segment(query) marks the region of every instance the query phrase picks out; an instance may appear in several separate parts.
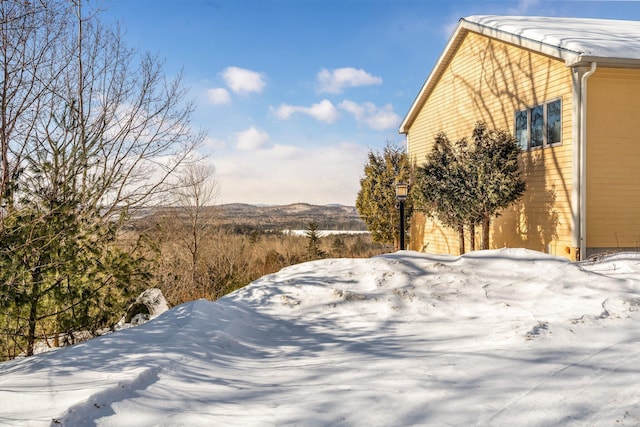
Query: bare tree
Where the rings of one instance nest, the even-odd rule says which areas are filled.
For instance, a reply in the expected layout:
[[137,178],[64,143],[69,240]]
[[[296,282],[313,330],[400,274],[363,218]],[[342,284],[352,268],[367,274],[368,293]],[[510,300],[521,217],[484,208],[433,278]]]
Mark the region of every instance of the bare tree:
[[180,76],[165,78],[160,60],[150,55],[140,55],[125,46],[119,29],[101,25],[98,10],[83,10],[84,0],[1,0],[0,5],[0,71],[4,76],[0,88],[0,169],[0,197],[5,214],[0,224],[0,305],[7,309],[0,316],[6,332],[10,321],[14,337],[26,339],[25,353],[32,354],[35,338],[61,329],[70,330],[100,323],[94,320],[102,313],[91,308],[109,300],[111,311],[141,274],[138,259],[123,252],[114,244],[120,221],[136,209],[164,200],[171,194],[173,175],[192,158],[190,154],[202,141],[204,133],[193,130],[190,120],[194,105],[188,101]]
[[[175,203],[180,209],[180,213],[185,214],[186,232],[181,239],[190,256],[192,287],[204,288],[205,284],[199,274],[202,241],[211,234],[214,227],[214,212],[212,206],[218,196],[218,187],[214,178],[215,170],[213,165],[203,162],[189,165],[180,173],[177,186],[175,190]],[[183,222],[181,218],[177,218],[176,228],[182,228],[180,223]],[[206,292],[203,288],[202,297],[206,296]]]
[[82,195],[84,209],[109,217],[125,209],[131,210],[145,205],[157,198],[168,194],[168,179],[180,165],[188,161],[188,155],[202,140],[205,134],[193,131],[190,120],[194,105],[185,101],[186,91],[182,86],[180,75],[170,80],[164,77],[161,61],[149,55],[138,57],[134,51],[124,46],[119,29],[104,28],[93,14],[83,18],[80,0],[75,0],[75,33],[67,36],[65,52],[74,57],[73,67],[65,65],[59,74],[60,84],[45,98],[43,115],[35,128],[34,148],[36,165],[49,164],[53,166],[46,177],[47,184],[55,187],[59,181],[70,183],[73,192]]
[[64,18],[65,4],[60,2],[55,3],[14,1],[0,1],[0,71],[2,79],[0,86],[0,202],[3,208],[10,208],[14,203],[14,195],[19,177],[24,167],[23,162],[25,156],[30,154],[26,149],[33,137],[38,118],[42,115],[42,101],[46,93],[54,87],[60,70],[68,65],[69,58],[62,58],[57,55],[57,43],[68,32],[68,23]]

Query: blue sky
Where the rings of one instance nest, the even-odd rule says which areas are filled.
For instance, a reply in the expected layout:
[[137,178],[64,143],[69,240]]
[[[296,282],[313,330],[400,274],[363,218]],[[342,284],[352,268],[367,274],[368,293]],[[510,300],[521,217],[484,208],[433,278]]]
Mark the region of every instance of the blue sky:
[[126,32],[126,41],[132,47],[156,54],[165,61],[165,72],[171,76],[181,71],[190,96],[196,103],[193,127],[207,129],[207,140],[201,151],[215,167],[220,194],[216,203],[284,204],[297,202],[354,205],[369,150],[379,151],[388,142],[402,144],[404,137],[398,134],[398,126],[443,50],[461,17],[484,14],[562,16],[640,20],[640,1],[578,1],[512,0],[508,1],[398,0],[106,0],[106,18],[120,21]]

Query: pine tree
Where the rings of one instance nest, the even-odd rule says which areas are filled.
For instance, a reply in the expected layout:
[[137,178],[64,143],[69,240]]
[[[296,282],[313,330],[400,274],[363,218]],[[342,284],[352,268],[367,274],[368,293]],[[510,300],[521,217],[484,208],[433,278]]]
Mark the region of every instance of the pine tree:
[[[364,168],[364,176],[360,181],[361,187],[356,200],[356,207],[360,216],[371,233],[373,241],[384,244],[393,244],[395,248],[399,248],[399,214],[395,192],[396,182],[410,182],[411,174],[410,162],[406,153],[402,148],[387,144],[381,153],[369,151],[368,156],[368,162]],[[405,203],[406,224],[409,224],[409,220],[412,214],[412,201],[409,197]]]
[[306,231],[305,234],[308,239],[307,254],[310,259],[318,259],[323,258],[327,255],[320,248],[320,233],[318,229],[318,224],[314,222],[310,222]]
[[73,338],[75,332],[82,330],[94,333],[99,329],[112,325],[121,313],[119,309],[133,294],[139,292],[142,284],[149,276],[148,271],[143,267],[144,261],[118,248],[116,244],[116,224],[105,224],[81,213],[78,204],[72,199],[68,200],[56,199],[47,204],[23,202],[20,209],[13,210],[6,218],[0,231],[0,320],[5,325],[0,341],[3,345],[5,359],[21,353],[32,356],[36,340],[52,337],[56,340],[60,334]]
[[346,250],[346,245],[342,237],[338,236],[335,236],[332,243],[331,247],[332,255],[336,257],[340,257],[343,256]]

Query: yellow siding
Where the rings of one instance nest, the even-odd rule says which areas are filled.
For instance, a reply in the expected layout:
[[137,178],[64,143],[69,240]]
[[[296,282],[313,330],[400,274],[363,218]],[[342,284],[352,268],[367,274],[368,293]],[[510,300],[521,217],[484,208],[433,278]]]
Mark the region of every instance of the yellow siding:
[[[516,111],[555,99],[562,98],[562,145],[552,148],[534,150],[523,154],[522,163],[528,189],[521,202],[493,221],[491,237],[492,247],[525,247],[566,256],[565,248],[571,245],[572,121],[572,92],[571,71],[561,61],[516,47],[475,33],[468,33],[420,110],[408,131],[409,155],[418,163],[423,162],[432,145],[435,135],[442,130],[452,141],[470,135],[475,123],[482,120],[491,128],[514,131],[514,116]],[[411,249],[440,253],[458,253],[458,241],[456,232],[440,226],[427,219],[425,223],[417,216],[412,226],[422,232],[412,234]]]
[[640,131],[638,133],[640,104],[640,70],[626,69],[599,69],[588,79],[587,154],[587,228],[586,239],[588,248],[631,248],[635,249],[640,248]]

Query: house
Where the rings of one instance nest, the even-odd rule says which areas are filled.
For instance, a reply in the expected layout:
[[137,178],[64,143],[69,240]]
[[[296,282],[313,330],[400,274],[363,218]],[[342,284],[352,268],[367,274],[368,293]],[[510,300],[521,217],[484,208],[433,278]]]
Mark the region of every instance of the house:
[[[424,162],[437,132],[445,132],[452,141],[469,135],[475,123],[482,120],[491,128],[510,130],[523,149],[521,164],[528,187],[524,197],[492,222],[491,247],[523,247],[575,259],[610,250],[635,250],[640,247],[640,75],[640,22],[594,19],[502,16],[473,16],[462,19],[401,124],[399,132],[406,134],[408,154],[417,163]],[[410,249],[457,254],[459,245],[456,232],[423,215],[413,215]]]

